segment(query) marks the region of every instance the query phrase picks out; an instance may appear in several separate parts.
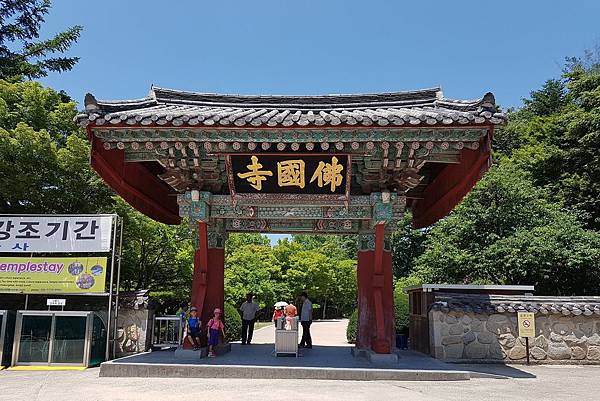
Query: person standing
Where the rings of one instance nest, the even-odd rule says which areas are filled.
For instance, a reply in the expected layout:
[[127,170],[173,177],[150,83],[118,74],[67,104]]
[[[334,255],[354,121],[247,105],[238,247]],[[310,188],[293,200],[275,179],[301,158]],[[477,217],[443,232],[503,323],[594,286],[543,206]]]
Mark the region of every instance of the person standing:
[[259,309],[259,305],[253,302],[253,294],[249,293],[246,296],[246,301],[241,305],[240,310],[242,313],[242,345],[250,344],[252,339],[256,314]]
[[310,331],[310,327],[312,323],[312,303],[308,297],[307,292],[302,292],[300,296],[302,303],[300,318],[301,323],[303,330],[301,341],[299,345],[301,347],[311,349],[312,347],[312,340]]

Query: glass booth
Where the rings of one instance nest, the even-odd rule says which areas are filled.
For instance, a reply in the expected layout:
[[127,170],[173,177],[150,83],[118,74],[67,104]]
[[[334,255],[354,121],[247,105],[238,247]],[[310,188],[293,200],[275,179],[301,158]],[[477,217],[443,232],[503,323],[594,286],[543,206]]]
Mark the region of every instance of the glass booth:
[[17,311],[16,326],[12,360],[12,366],[25,365],[42,365],[79,366],[86,367],[100,364],[104,360],[106,345],[106,327],[102,318],[96,312],[80,311]]
[[15,324],[15,315],[14,311],[0,310],[0,366],[10,366],[11,360],[13,343]]

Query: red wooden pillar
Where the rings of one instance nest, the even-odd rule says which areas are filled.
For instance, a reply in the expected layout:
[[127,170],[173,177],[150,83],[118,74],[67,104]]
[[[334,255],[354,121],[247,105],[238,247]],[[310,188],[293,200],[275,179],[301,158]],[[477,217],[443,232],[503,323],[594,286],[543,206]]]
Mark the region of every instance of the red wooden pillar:
[[390,353],[393,349],[395,340],[392,263],[391,252],[384,250],[384,224],[376,224],[374,249],[359,250],[358,257],[357,277],[358,283],[358,308],[359,314],[356,347],[366,349],[370,349],[377,353]]
[[194,259],[194,269],[191,296],[191,304],[199,309],[203,327],[203,334],[206,334],[206,325],[213,314],[214,309],[218,307],[223,311],[224,303],[224,248],[210,248],[208,241],[207,223],[203,222],[198,222],[198,247],[195,252]]

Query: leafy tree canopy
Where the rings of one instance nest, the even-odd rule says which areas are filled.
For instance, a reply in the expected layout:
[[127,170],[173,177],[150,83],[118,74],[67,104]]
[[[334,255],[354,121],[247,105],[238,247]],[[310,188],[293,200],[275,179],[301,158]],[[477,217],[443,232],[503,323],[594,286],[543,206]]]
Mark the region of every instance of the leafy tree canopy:
[[582,227],[575,215],[564,210],[559,203],[552,202],[545,190],[535,187],[525,173],[507,161],[492,169],[454,211],[432,229],[425,243],[425,252],[416,260],[416,275],[425,282],[516,284],[534,284],[538,293],[569,295],[579,293],[595,293],[600,283],[600,270],[596,264],[600,254],[600,234]]
[[600,70],[597,59],[589,54],[584,60],[570,59],[561,80],[550,80],[538,91],[532,92],[530,99],[526,99],[524,109],[510,113],[508,125],[499,131],[495,138],[494,147],[500,156],[511,157],[514,163],[530,173],[535,185],[547,189],[552,199],[575,211],[587,228],[600,231]]
[[34,79],[47,76],[49,72],[62,72],[71,70],[78,61],[79,57],[65,57],[60,54],[67,52],[78,39],[83,28],[77,25],[57,34],[50,39],[40,40],[40,29],[45,17],[48,13],[51,5],[50,0],[3,0],[0,9],[0,79],[19,79],[23,77]]

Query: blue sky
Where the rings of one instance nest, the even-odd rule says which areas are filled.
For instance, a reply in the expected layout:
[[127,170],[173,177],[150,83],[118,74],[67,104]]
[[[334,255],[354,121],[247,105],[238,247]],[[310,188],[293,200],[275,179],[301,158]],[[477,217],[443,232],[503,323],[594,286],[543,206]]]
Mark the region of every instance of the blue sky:
[[140,98],[146,95],[151,85],[206,92],[253,94],[317,94],[395,91],[441,86],[447,97],[468,99],[480,97],[491,90],[502,107],[521,105],[521,99],[549,78],[560,76],[564,56],[577,56],[600,43],[600,1],[410,1],[350,0],[270,1],[162,1],[104,0],[100,2],[55,0],[43,30],[45,37],[76,23],[84,27],[81,39],[71,52],[82,59],[73,71],[44,78],[44,83],[65,91],[81,103],[86,92],[90,92],[100,99]]

